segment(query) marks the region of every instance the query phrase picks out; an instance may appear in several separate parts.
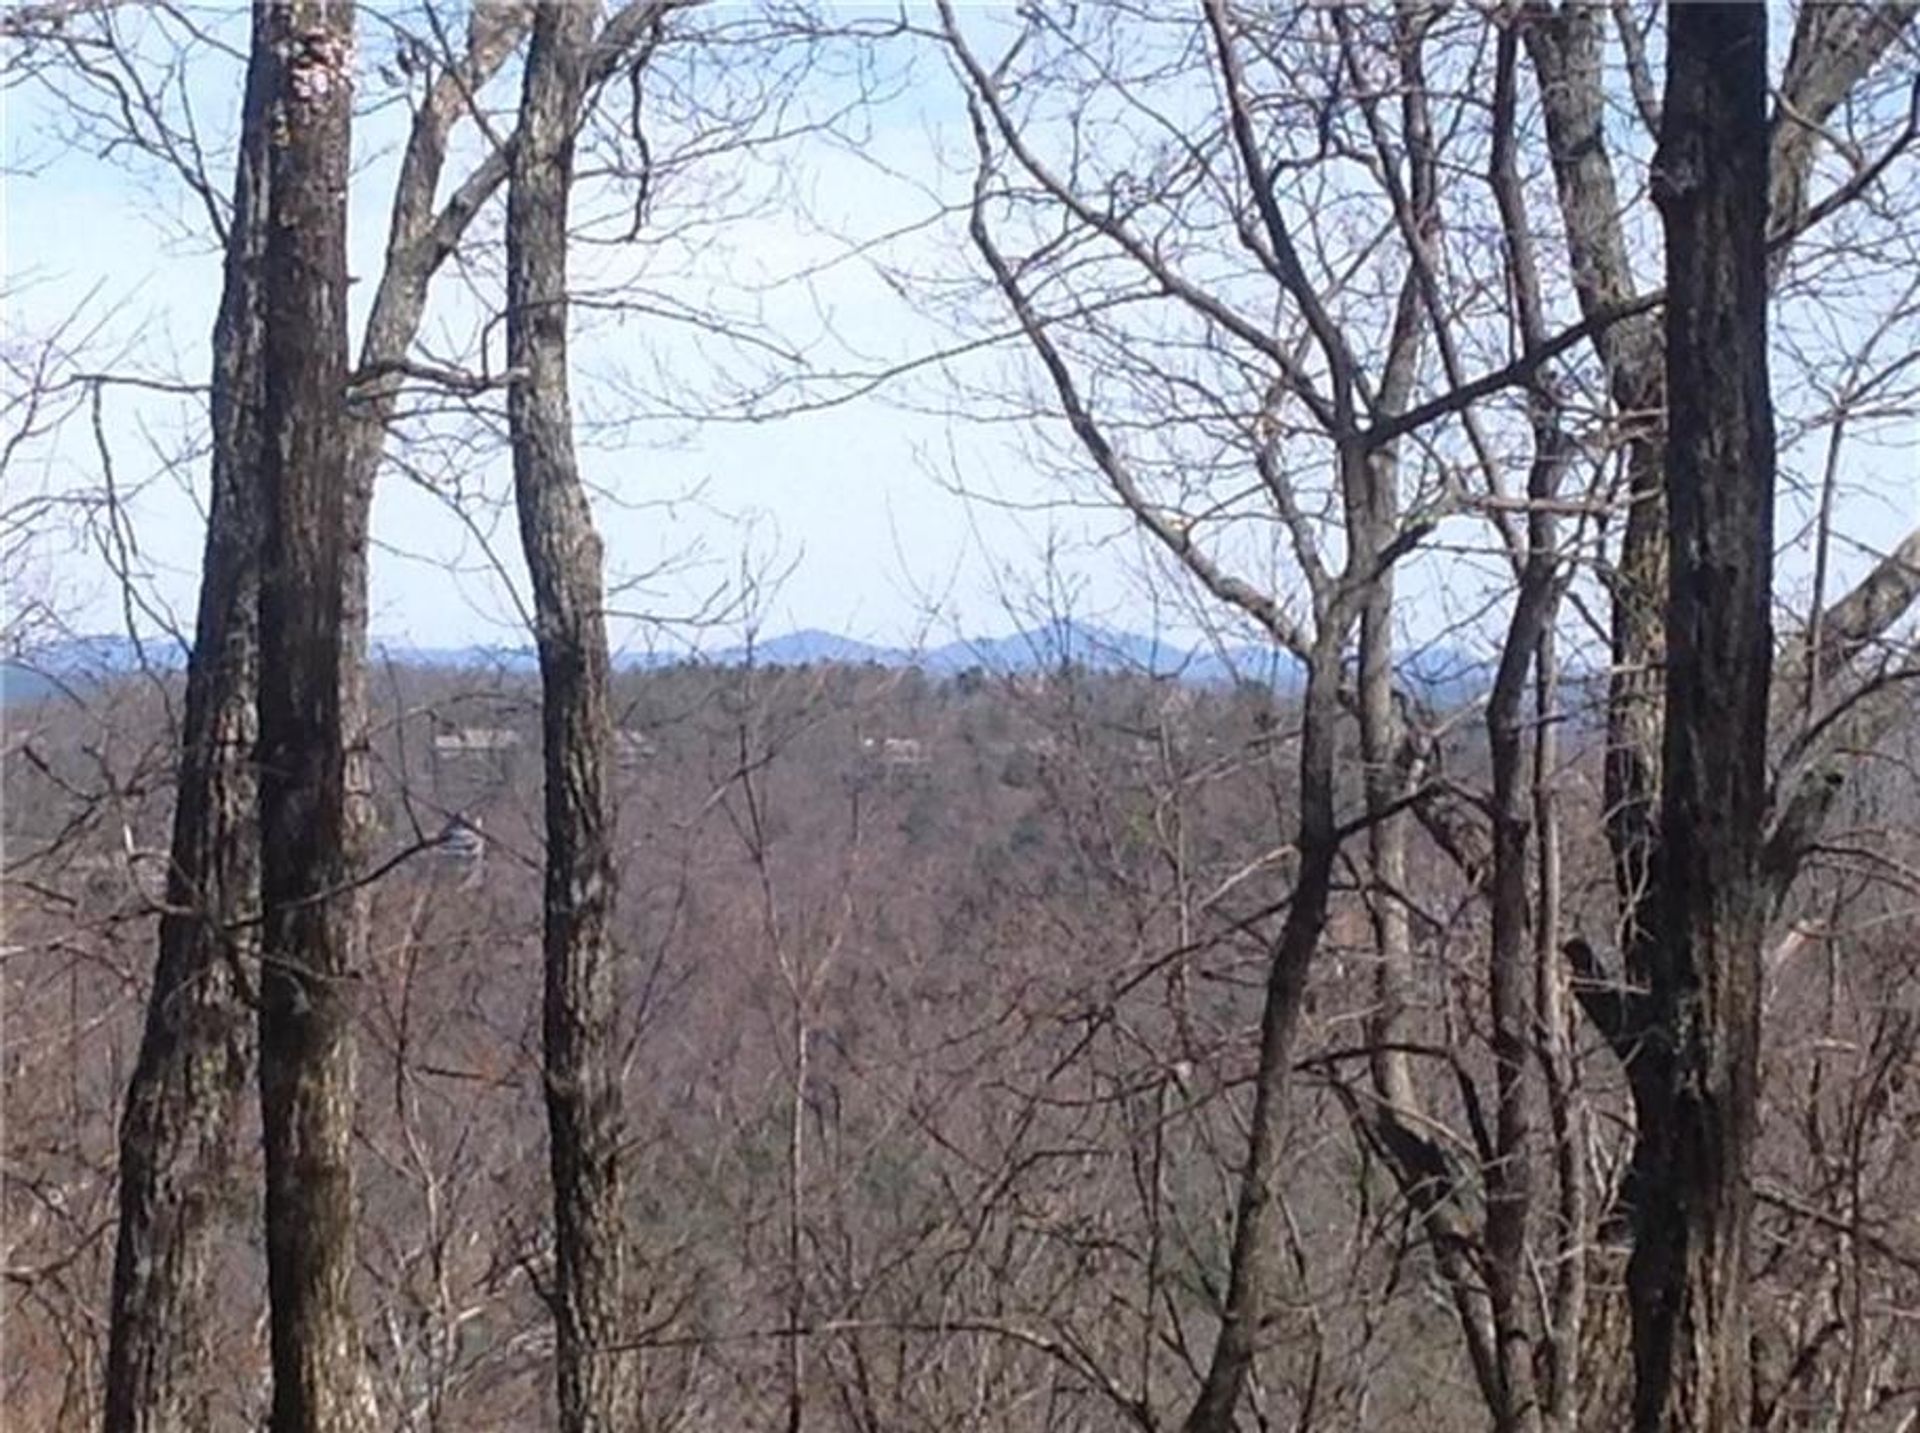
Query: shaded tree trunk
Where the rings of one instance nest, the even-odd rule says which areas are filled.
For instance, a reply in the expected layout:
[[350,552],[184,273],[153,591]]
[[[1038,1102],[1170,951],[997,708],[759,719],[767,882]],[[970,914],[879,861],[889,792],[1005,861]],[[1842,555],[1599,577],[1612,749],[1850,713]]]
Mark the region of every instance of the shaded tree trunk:
[[[1573,1156],[1559,1042],[1555,1040],[1557,954],[1549,934],[1557,921],[1560,876],[1552,814],[1550,709],[1553,679],[1553,627],[1559,580],[1558,529],[1550,506],[1571,453],[1555,382],[1537,378],[1527,398],[1533,446],[1527,481],[1528,511],[1524,541],[1513,550],[1518,588],[1485,718],[1492,769],[1489,986],[1496,1092],[1495,1159],[1487,1177],[1486,1280],[1500,1342],[1500,1366],[1512,1427],[1571,1427],[1579,1363],[1578,1308],[1585,1287],[1576,1276],[1585,1235],[1578,1156]],[[1499,211],[1507,271],[1523,352],[1536,357],[1546,344],[1546,310],[1524,189],[1514,151],[1518,36],[1508,27],[1498,38],[1489,179]],[[1527,1314],[1536,1250],[1529,1238],[1534,1212],[1534,1117],[1531,1084],[1536,1066],[1547,1088],[1560,1222],[1545,1257],[1557,1270],[1551,1299],[1542,1301],[1537,1339]],[[1528,770],[1522,703],[1529,670],[1534,674],[1533,760]]]
[[259,881],[253,757],[261,506],[259,493],[262,315],[261,258],[266,235],[267,64],[258,38],[248,70],[221,307],[213,331],[210,498],[194,644],[189,658],[165,910],[139,1056],[131,1078],[120,1130],[118,1230],[111,1297],[104,1425],[109,1433],[199,1427],[206,1423],[209,1275],[233,1154],[233,1131],[251,1057],[250,976]]
[[373,1428],[375,1419],[351,1297],[354,1244],[351,1153],[355,1084],[351,989],[357,903],[346,892],[352,868],[343,693],[353,690],[343,611],[351,566],[348,509],[346,194],[352,97],[353,9],[345,0],[264,4],[273,78],[263,424],[266,541],[260,593],[260,797],[263,936],[260,1014],[260,1080],[267,1163],[266,1205],[275,1433]]
[[546,852],[544,896],[544,1051],[554,1209],[555,1261],[549,1298],[556,1326],[556,1372],[560,1427],[569,1433],[630,1427],[638,1412],[630,1359],[609,1350],[622,1337],[625,1301],[616,986],[610,926],[616,894],[610,773],[609,660],[603,610],[602,554],[572,445],[567,338],[567,221],[576,130],[586,91],[594,8],[555,0],[536,7],[526,67],[519,139],[509,178],[507,238],[508,357],[518,376],[509,396],[514,478],[522,542],[531,578],[543,692]]
[[[1625,986],[1640,991],[1649,986],[1660,895],[1657,887],[1666,713],[1663,696],[1668,548],[1664,510],[1668,486],[1662,449],[1668,361],[1651,313],[1605,324],[1594,337],[1618,417],[1628,506],[1617,559],[1609,576],[1612,640],[1604,814],[1613,861]],[[1606,10],[1579,0],[1530,0],[1517,20],[1537,78],[1573,280],[1584,316],[1593,321],[1634,300],[1637,292],[1605,127],[1607,103],[1602,80]],[[1800,7],[1775,122],[1765,129],[1771,262],[1777,274],[1806,215],[1810,175],[1829,117],[1908,31],[1918,7],[1910,0],[1891,3]],[[1575,992],[1616,1053],[1629,1064],[1650,1045],[1649,1002],[1600,990],[1613,981],[1582,940],[1567,948],[1574,965]],[[1838,785],[1818,761],[1806,768],[1805,802],[1783,802],[1781,836],[1776,887],[1783,889],[1796,862],[1786,854],[1801,830],[1816,828]],[[1614,1215],[1631,1219],[1639,1170],[1630,1170]]]
[[1653,919],[1641,922],[1652,1029],[1630,1067],[1636,1090],[1635,1243],[1628,1274],[1635,1352],[1635,1427],[1646,1430],[1744,1430],[1751,1422],[1747,1252],[1751,1207],[1749,1174],[1757,1101],[1761,958],[1768,908],[1761,866],[1767,799],[1766,756],[1772,648],[1771,605],[1774,438],[1767,368],[1767,228],[1769,188],[1765,9],[1755,6],[1702,4],[1671,9],[1664,121],[1654,180],[1667,238],[1668,292],[1665,345],[1669,400],[1666,475],[1669,574],[1666,637],[1664,777]]

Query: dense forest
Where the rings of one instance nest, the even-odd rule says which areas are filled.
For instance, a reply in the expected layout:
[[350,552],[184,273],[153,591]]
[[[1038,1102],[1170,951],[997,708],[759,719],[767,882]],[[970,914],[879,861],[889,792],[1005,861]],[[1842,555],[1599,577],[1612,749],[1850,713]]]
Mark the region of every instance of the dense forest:
[[[1275,836],[1298,812],[1299,697],[1260,683],[1212,687],[1074,667],[932,679],[913,669],[682,667],[616,678],[619,925],[629,1179],[625,1227],[649,1283],[636,1324],[644,1426],[776,1425],[799,1326],[808,1402],[831,1427],[1112,1426],[1111,1386],[1179,1390],[1217,1295],[1250,1060],[1244,1021],[1299,862]],[[523,1427],[545,1423],[553,1335],[538,1292],[549,1273],[539,1102],[540,688],[526,675],[393,668],[374,681],[373,787],[383,830],[360,1015],[360,1287],[378,1403],[403,1427]],[[6,773],[15,906],[8,1097],[18,1265],[44,1270],[9,1337],[17,1409],[45,1427],[79,1417],[97,1369],[88,1312],[109,1271],[116,1118],[133,1057],[170,800],[169,683],[126,682],[12,712]],[[1779,1427],[1826,1426],[1854,1347],[1832,1323],[1853,1288],[1885,1307],[1858,1348],[1894,1410],[1914,1353],[1896,1313],[1916,1277],[1902,1250],[1920,1177],[1913,1141],[1916,974],[1899,896],[1836,878],[1807,913],[1844,903],[1861,928],[1842,967],[1813,940],[1785,938],[1769,956],[1766,1134],[1757,1152],[1757,1327],[1782,1399]],[[1290,1270],[1263,1393],[1307,1426],[1482,1426],[1444,1281],[1369,1105],[1376,948],[1363,865],[1339,874],[1299,1039],[1287,1182]],[[1457,854],[1416,832],[1406,892],[1420,959],[1402,998],[1400,1044],[1418,1064],[1424,1126],[1457,1163],[1490,1141],[1485,908]],[[1619,1067],[1593,1031],[1575,1029],[1569,1066],[1595,1198],[1587,1252],[1598,1308],[1620,1295],[1625,1237],[1606,1195],[1620,1175],[1629,1110]],[[1602,693],[1571,721],[1559,783],[1571,870],[1601,870]],[[1848,794],[1842,828],[1900,833],[1909,860],[1920,816],[1912,728],[1887,753],[1905,775]],[[1617,1318],[1585,1333],[1581,1426],[1610,1425],[1629,1370]],[[232,1288],[261,1283],[258,1190],[234,1179],[220,1277]],[[222,1299],[209,1335],[219,1367],[261,1366],[257,1301]],[[1444,751],[1449,781],[1486,787],[1488,743],[1469,721]],[[263,1397],[259,1377],[218,1381],[208,1423],[245,1424]],[[1346,732],[1342,804],[1359,806],[1357,738]],[[1575,921],[1608,895],[1574,887]],[[1463,1190],[1461,1238],[1484,1210]],[[447,841],[457,819],[483,840]]]
[[[113,163],[187,198],[222,277],[199,371],[165,377],[66,328],[7,337],[4,1050],[4,1404],[8,1426],[56,1429],[1106,1429],[1887,1430],[1920,1426],[1920,741],[1914,355],[1920,352],[1920,37],[1913,4],[1131,5],[1019,6],[260,0],[250,8],[58,0],[0,7],[8,92],[62,117],[60,167]],[[636,564],[603,534],[612,507],[637,505],[671,542],[676,505],[646,486],[646,406],[679,426],[791,423],[871,395],[1020,437],[1060,501],[1118,513],[1141,543],[1142,580],[1203,633],[1211,665],[1172,673],[1066,647],[955,670],[897,661],[622,660]],[[925,345],[851,365],[796,357],[779,307],[653,271],[801,192],[806,153],[889,167],[866,121],[922,92],[940,117],[907,174],[927,213],[889,236],[839,234],[833,257],[925,313]],[[520,627],[503,660],[434,664],[381,653],[368,582],[390,543],[374,495],[399,483],[432,491],[496,569]],[[170,625],[133,519],[119,401],[178,405],[203,541],[192,620]],[[110,575],[130,658],[83,677],[50,659],[76,634],[45,554]],[[730,359],[698,386],[692,349],[657,350],[650,391],[580,357],[605,319],[693,329]],[[383,215],[377,268],[348,260],[367,203]],[[208,127],[209,73],[233,80],[227,140]]]

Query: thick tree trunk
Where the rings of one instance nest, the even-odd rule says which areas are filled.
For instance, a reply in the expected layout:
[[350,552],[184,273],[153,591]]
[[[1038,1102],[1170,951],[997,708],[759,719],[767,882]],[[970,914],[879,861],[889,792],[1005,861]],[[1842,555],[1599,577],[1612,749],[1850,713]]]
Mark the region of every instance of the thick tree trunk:
[[544,1009],[545,1077],[555,1218],[555,1259],[550,1299],[556,1326],[556,1371],[560,1427],[570,1433],[632,1427],[638,1411],[630,1358],[612,1351],[623,1333],[625,1296],[616,992],[611,927],[615,898],[610,762],[609,656],[604,622],[601,548],[573,452],[567,363],[567,224],[575,134],[584,100],[594,8],[555,0],[536,7],[526,68],[520,135],[508,185],[508,356],[518,376],[509,398],[515,485],[522,540],[534,593],[536,634],[542,675],[545,767]]
[[348,525],[346,200],[352,91],[353,11],[347,0],[263,0],[273,73],[270,229],[267,242],[263,433],[266,542],[260,593],[260,805],[264,920],[260,1004],[260,1079],[267,1166],[266,1202],[275,1433],[331,1433],[377,1426],[352,1306],[354,1058],[351,999],[355,904],[346,893],[352,857],[343,694],[353,690],[343,616],[350,565]]
[[1766,348],[1768,175],[1766,12],[1761,6],[1700,4],[1671,9],[1666,98],[1654,193],[1666,224],[1668,281],[1665,331],[1669,402],[1666,468],[1669,567],[1664,774],[1656,894],[1641,963],[1651,974],[1651,1039],[1631,1066],[1637,1097],[1635,1245],[1628,1275],[1635,1348],[1635,1427],[1732,1433],[1751,1422],[1747,1252],[1751,1204],[1749,1173],[1757,1100],[1761,956],[1768,910],[1761,860],[1766,812],[1766,754],[1771,662],[1772,507],[1775,463]]
[[[1606,822],[1618,897],[1619,938],[1628,986],[1644,989],[1651,981],[1649,924],[1658,920],[1659,817],[1664,742],[1665,595],[1668,582],[1662,432],[1667,374],[1656,321],[1650,313],[1608,325],[1595,336],[1621,428],[1628,506],[1618,559],[1611,574],[1612,662],[1607,709]],[[1575,286],[1585,317],[1595,319],[1637,295],[1607,141],[1602,70],[1605,9],[1579,0],[1530,0],[1518,20],[1537,78]],[[1773,269],[1777,273],[1805,216],[1811,170],[1829,117],[1910,27],[1917,8],[1911,0],[1871,5],[1804,5],[1799,12],[1775,121],[1766,133]],[[1631,1064],[1650,1049],[1646,1001],[1602,998],[1590,979],[1607,979],[1595,963],[1580,998],[1618,1054]],[[1778,819],[1787,825],[1816,829],[1839,784],[1816,762]],[[1790,878],[1795,831],[1781,832],[1775,886]],[[1618,1213],[1630,1217],[1637,1192],[1638,1171],[1630,1171]],[[1583,941],[1569,949],[1591,957]]]
[[264,50],[257,42],[248,74],[221,306],[213,334],[211,491],[194,646],[189,659],[167,893],[141,1049],[128,1089],[120,1133],[119,1220],[111,1299],[104,1427],[112,1433],[201,1427],[206,1423],[209,1277],[233,1162],[233,1130],[250,1067],[252,1030],[248,981],[255,948],[250,922],[259,901],[253,768],[260,528],[261,260],[266,230],[267,76]]

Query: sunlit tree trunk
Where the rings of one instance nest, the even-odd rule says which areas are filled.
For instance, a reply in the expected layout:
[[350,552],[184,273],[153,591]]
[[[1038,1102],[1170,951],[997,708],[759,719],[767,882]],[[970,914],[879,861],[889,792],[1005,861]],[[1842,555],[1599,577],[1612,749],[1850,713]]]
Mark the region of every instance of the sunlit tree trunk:
[[569,1433],[630,1428],[638,1414],[630,1358],[613,1351],[624,1325],[624,1262],[615,966],[610,926],[615,902],[608,650],[603,608],[602,553],[572,445],[567,336],[567,222],[576,129],[584,100],[594,9],[574,3],[544,3],[535,12],[522,101],[520,137],[509,180],[507,243],[508,349],[517,376],[509,398],[515,487],[522,542],[530,574],[543,690],[546,856],[544,899],[544,1050],[554,1208],[554,1266],[549,1297],[556,1325],[556,1372],[560,1426]]

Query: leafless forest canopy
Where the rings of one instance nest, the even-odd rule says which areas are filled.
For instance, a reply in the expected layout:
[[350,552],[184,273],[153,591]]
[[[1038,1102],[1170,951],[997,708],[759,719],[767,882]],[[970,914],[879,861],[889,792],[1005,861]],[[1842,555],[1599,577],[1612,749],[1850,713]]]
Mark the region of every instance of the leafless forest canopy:
[[[1920,484],[1915,464],[1920,335],[1920,29],[1908,0],[1784,6],[1618,3],[1013,6],[276,0],[241,6],[7,0],[6,99],[45,124],[10,185],[102,171],[219,264],[210,345],[184,357],[126,341],[85,303],[10,329],[4,341],[4,1130],[0,1409],[19,1428],[353,1430],[1452,1430],[1920,1430]],[[1096,508],[1132,533],[1133,580],[1212,657],[1174,675],[1068,643],[1017,662],[621,660],[637,639],[717,647],[766,600],[751,560],[672,618],[634,613],[688,571],[612,541],[638,511],[670,554],[688,497],[649,484],[649,457],[751,427],[796,447],[847,408],[1004,443],[1040,493],[1032,519]],[[382,530],[375,494],[405,488],[466,534],[520,627],[494,660],[382,650],[368,575],[415,535]],[[176,620],[140,526],[167,483],[191,489],[201,536],[194,606]],[[1070,581],[1036,569],[1015,596],[1071,635]],[[120,634],[62,604],[77,572],[105,576]],[[846,296],[911,310],[905,336],[866,333]],[[994,505],[985,475],[927,475]]]

